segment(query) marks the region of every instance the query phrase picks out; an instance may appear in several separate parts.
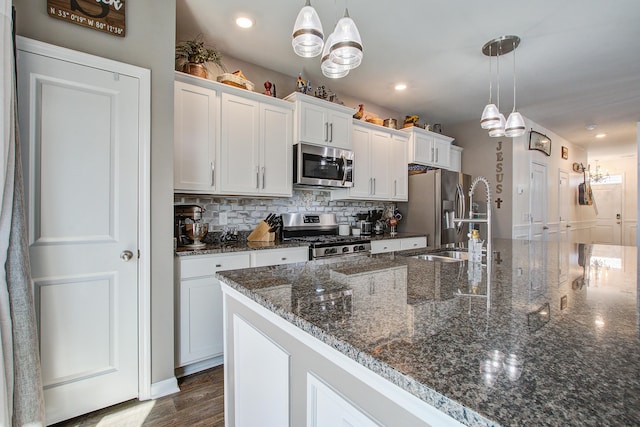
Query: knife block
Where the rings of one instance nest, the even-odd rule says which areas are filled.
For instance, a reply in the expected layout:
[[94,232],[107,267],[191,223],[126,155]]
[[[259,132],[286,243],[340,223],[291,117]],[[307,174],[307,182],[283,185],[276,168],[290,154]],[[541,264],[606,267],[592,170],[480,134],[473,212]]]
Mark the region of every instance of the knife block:
[[265,221],[261,221],[254,229],[247,238],[248,241],[255,241],[270,242],[275,241],[275,232],[270,232],[270,227]]

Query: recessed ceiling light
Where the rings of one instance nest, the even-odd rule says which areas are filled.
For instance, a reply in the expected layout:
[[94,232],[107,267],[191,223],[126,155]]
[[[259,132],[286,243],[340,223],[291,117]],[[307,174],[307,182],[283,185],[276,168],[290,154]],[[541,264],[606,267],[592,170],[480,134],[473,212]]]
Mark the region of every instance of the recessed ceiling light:
[[395,86],[395,90],[401,91],[406,89],[407,87],[407,85],[403,83],[400,83]]
[[596,138],[602,138],[606,137],[606,134],[602,133],[595,135]]
[[244,28],[248,28],[252,27],[254,23],[252,19],[247,17],[241,16],[243,17],[239,17],[236,19],[236,23],[239,27]]
[[591,131],[595,130],[597,126],[594,124],[590,124],[585,127],[587,129],[585,130]]

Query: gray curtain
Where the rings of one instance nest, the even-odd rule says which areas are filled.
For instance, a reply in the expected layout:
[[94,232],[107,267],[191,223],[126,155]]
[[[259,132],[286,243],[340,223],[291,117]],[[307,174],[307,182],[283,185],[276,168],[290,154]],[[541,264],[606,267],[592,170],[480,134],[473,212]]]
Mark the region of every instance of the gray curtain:
[[[2,0],[2,60],[3,64],[2,115],[3,124],[2,128],[4,168],[2,202],[0,214],[0,240],[5,276],[2,280],[5,289],[0,289],[0,336],[2,345],[3,387],[1,395],[4,401],[0,407],[4,412],[0,418],[1,425],[26,426],[44,426],[44,404],[32,283],[28,252],[27,231],[17,121],[15,59],[15,35],[13,31],[13,11],[8,0]],[[12,46],[7,46],[9,38]]]

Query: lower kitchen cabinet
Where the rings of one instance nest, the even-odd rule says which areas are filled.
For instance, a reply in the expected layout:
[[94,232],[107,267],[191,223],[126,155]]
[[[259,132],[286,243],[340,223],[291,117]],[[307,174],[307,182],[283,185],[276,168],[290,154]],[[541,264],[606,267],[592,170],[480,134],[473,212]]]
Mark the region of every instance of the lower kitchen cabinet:
[[371,240],[371,253],[373,254],[391,252],[410,249],[417,249],[427,247],[427,239],[424,235],[420,237],[399,238],[380,240]]
[[218,271],[250,267],[250,254],[245,252],[230,254],[177,257],[176,273],[179,278],[176,306],[177,310],[176,323],[176,351],[175,358],[177,368],[203,360],[222,356],[223,348],[222,298],[219,281],[213,275]]
[[223,340],[224,336],[222,314],[222,297],[220,283],[214,276],[216,272],[227,270],[302,262],[308,261],[308,246],[289,248],[245,251],[223,254],[213,254],[182,256],[176,258],[176,323],[175,364],[176,368],[182,368],[183,374],[188,374],[223,363]]

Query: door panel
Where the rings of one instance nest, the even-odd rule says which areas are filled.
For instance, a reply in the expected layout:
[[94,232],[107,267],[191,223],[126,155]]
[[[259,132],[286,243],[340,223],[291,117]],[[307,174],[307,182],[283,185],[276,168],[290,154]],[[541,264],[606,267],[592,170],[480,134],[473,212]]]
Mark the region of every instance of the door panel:
[[531,195],[530,204],[531,226],[531,240],[546,240],[548,232],[547,217],[547,167],[543,164],[532,162],[530,167],[531,169]]
[[[120,74],[22,51],[18,54],[20,119],[29,229],[30,255],[38,320],[47,423],[53,423],[138,396],[138,285],[137,281],[138,223],[138,127],[139,79]],[[132,258],[126,263],[120,257],[124,251],[131,251]]]

